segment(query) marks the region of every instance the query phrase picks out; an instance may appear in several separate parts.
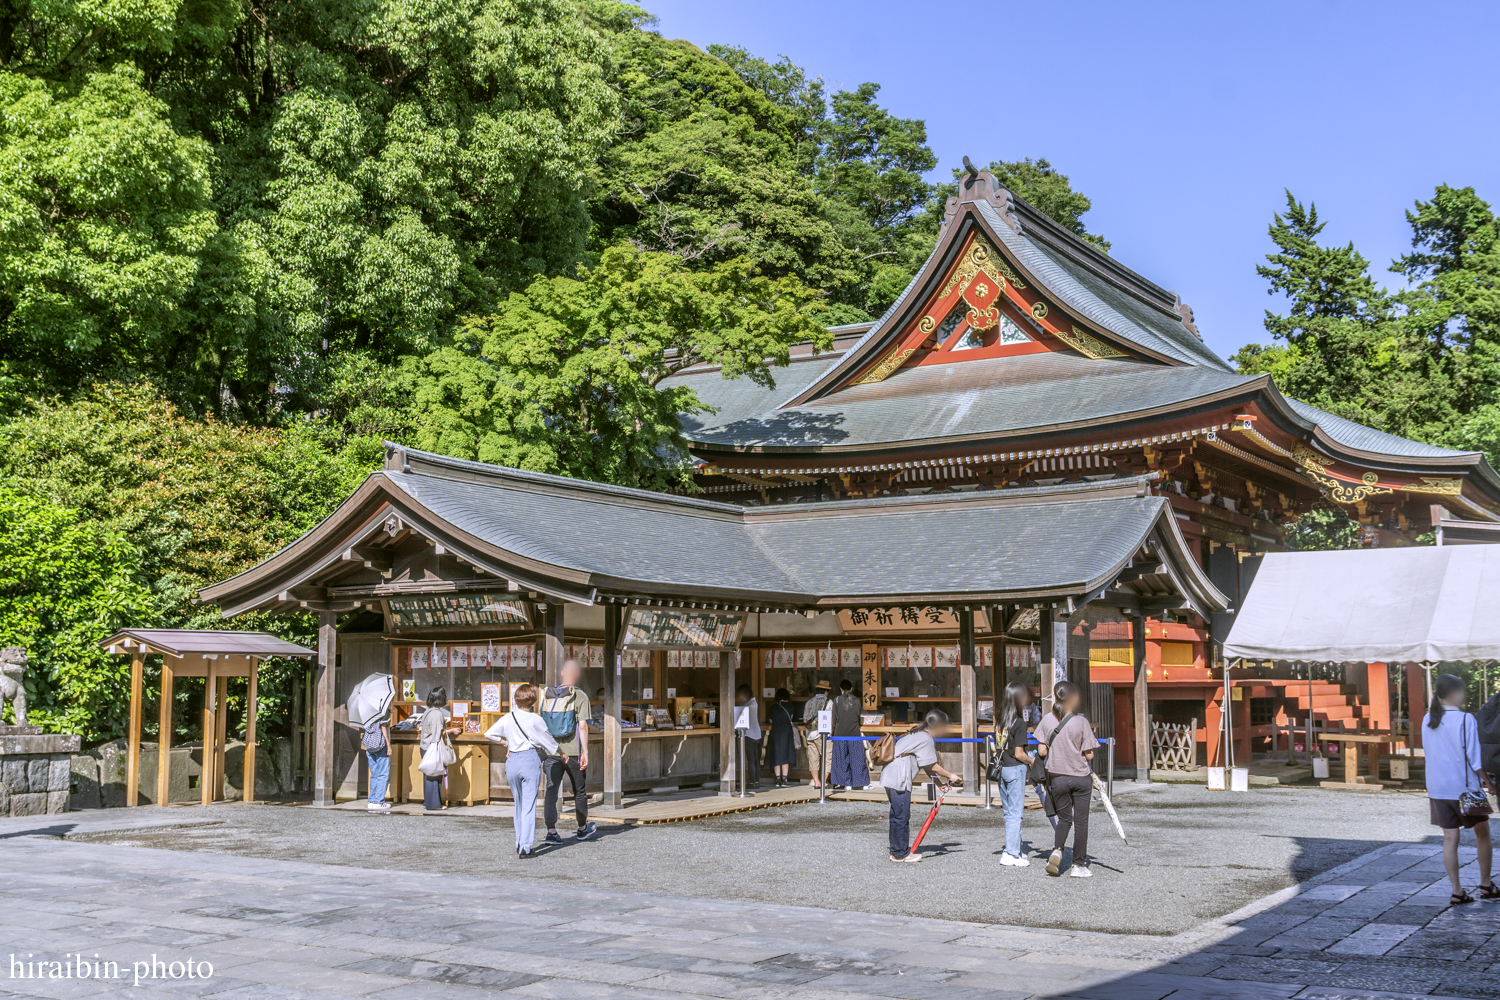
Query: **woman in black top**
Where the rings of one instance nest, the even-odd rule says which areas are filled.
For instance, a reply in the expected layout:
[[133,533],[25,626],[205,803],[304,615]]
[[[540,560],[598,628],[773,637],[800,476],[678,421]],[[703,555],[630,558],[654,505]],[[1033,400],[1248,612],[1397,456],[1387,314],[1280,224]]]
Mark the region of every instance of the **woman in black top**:
[[1022,683],[1012,682],[1005,687],[998,732],[1005,749],[1001,757],[1001,798],[1006,834],[1005,849],[1001,856],[1001,864],[1008,866],[1029,866],[1030,860],[1023,852],[1021,844],[1021,824],[1028,767],[1034,757],[1028,752],[1027,709],[1032,700],[1030,689]]
[[776,787],[788,786],[789,769],[796,759],[796,737],[795,720],[789,704],[790,696],[786,689],[778,688],[775,692],[775,701],[769,708],[770,729],[767,754],[774,771]]

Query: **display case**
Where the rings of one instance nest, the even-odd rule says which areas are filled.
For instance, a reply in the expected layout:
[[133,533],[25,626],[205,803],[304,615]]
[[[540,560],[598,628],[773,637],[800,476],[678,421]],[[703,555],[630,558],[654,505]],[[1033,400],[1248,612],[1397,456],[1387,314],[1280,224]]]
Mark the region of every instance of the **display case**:
[[793,703],[799,705],[812,697],[819,681],[828,681],[830,697],[838,695],[841,680],[848,680],[856,692],[861,690],[862,645],[837,646],[826,644],[821,647],[785,647],[763,650],[763,690],[786,689]]

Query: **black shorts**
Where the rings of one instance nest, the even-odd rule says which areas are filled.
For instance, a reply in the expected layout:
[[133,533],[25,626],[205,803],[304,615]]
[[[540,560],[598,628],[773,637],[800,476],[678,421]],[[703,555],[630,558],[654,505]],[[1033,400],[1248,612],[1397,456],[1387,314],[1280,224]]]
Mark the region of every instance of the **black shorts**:
[[1465,816],[1461,813],[1459,800],[1441,799],[1429,799],[1430,809],[1430,819],[1432,824],[1444,830],[1457,829],[1471,829],[1488,820],[1490,816]]

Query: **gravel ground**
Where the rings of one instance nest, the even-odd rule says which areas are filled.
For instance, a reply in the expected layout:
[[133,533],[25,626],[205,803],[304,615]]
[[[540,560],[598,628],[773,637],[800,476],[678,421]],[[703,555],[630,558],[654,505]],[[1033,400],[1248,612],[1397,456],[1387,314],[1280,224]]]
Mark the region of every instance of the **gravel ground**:
[[[1261,789],[1236,797],[1180,784],[1121,794],[1117,804],[1133,846],[1124,846],[1097,803],[1091,828],[1092,879],[1049,879],[1038,859],[1029,868],[1005,868],[997,863],[1004,836],[1001,812],[950,806],[939,815],[922,849],[928,859],[920,866],[896,866],[887,861],[885,805],[876,803],[815,803],[765,809],[711,820],[623,829],[602,826],[592,842],[567,841],[528,861],[515,858],[510,820],[455,816],[401,816],[295,807],[223,805],[210,810],[224,825],[87,835],[89,839],[167,849],[228,853],[463,877],[510,876],[686,895],[1115,933],[1175,934],[1393,841],[1421,842],[1430,837],[1425,796],[1399,793],[1380,795],[1293,788]],[[1033,849],[1051,848],[1051,833],[1040,810],[1026,812],[1022,836]],[[913,804],[913,829],[925,815],[925,805]],[[431,892],[431,881],[413,881],[413,892]]]

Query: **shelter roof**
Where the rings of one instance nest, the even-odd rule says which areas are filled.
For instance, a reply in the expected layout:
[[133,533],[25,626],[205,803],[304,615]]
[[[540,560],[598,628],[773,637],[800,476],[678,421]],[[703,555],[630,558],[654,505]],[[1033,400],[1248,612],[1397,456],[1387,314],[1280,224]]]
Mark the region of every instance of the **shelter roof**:
[[[372,475],[328,520],[264,563],[199,593],[231,614],[254,608],[332,607],[340,597],[353,601],[403,593],[395,556],[378,554],[380,547],[432,546],[480,574],[473,584],[513,582],[517,588],[580,602],[672,598],[781,611],[917,601],[977,604],[1046,599],[1100,599],[1211,612],[1227,605],[1188,551],[1166,499],[1150,496],[1146,478],[1057,487],[749,508],[462,461],[392,446],[386,469]],[[1117,577],[1148,551],[1154,568],[1113,591]],[[371,575],[374,562],[387,568],[387,577]]]
[[1459,545],[1341,551],[1268,554],[1264,557],[1223,648],[1226,657],[1317,662],[1463,661],[1500,658],[1500,545]]
[[139,648],[149,653],[158,653],[179,657],[186,654],[243,655],[259,658],[276,657],[311,657],[316,655],[314,651],[265,632],[217,630],[125,629],[115,633],[101,643],[103,647]]

